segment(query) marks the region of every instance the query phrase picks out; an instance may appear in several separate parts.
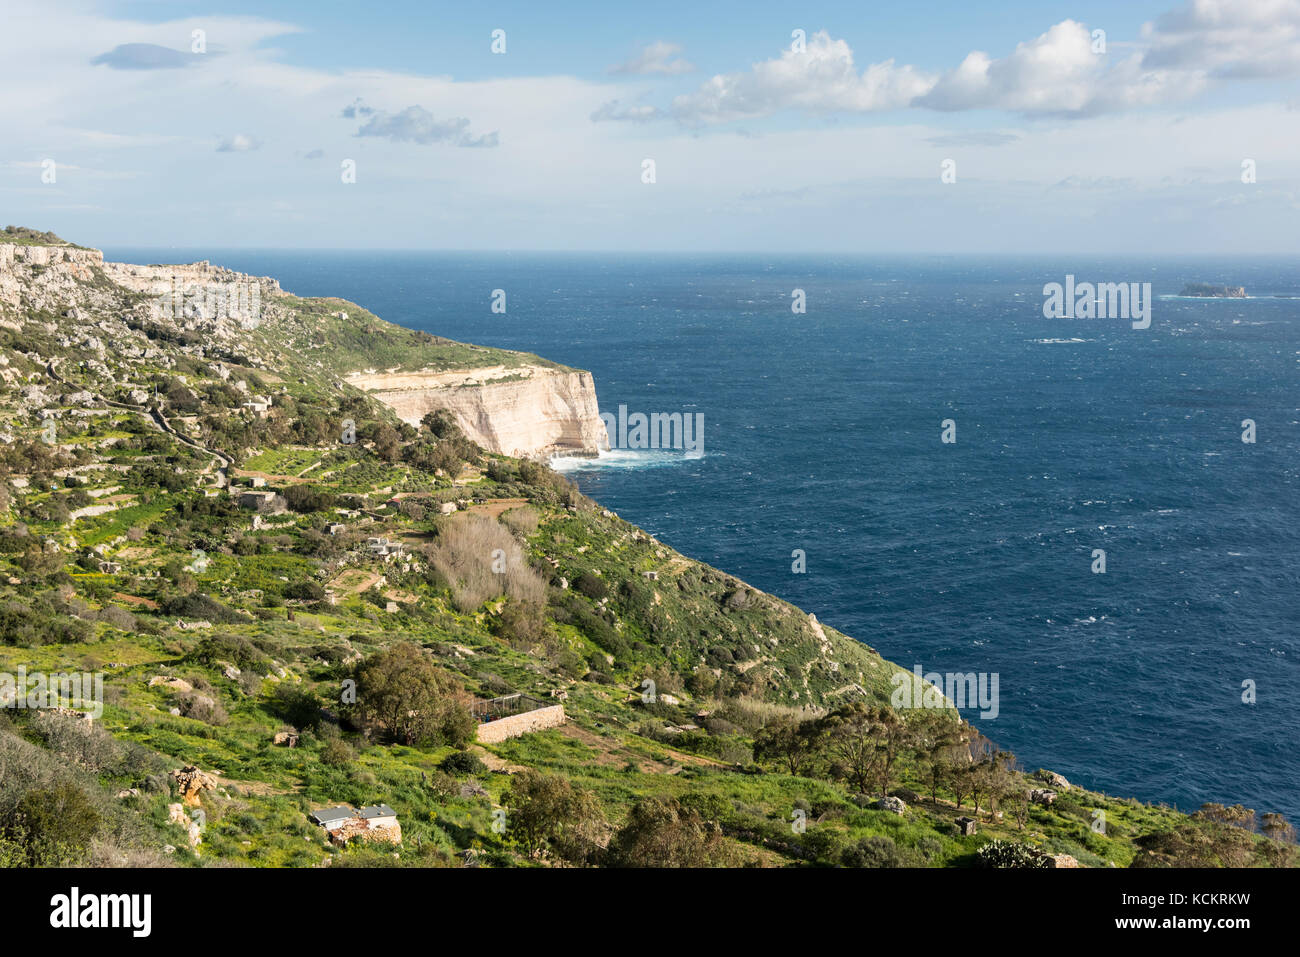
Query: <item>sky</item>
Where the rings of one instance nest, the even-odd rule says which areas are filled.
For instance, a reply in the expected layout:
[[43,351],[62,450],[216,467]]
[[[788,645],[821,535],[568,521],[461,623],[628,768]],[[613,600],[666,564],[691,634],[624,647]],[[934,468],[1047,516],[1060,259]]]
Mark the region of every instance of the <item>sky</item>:
[[818,253],[1289,255],[1300,249],[1300,0],[910,2],[570,3],[296,2],[269,0],[0,0],[0,55],[7,89],[0,101],[0,223],[33,226],[91,246]]

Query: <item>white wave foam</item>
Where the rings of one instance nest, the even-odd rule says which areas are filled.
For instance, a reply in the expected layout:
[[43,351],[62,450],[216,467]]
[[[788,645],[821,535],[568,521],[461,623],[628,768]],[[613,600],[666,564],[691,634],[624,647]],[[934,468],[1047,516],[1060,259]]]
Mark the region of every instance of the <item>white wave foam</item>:
[[685,453],[659,450],[636,450],[614,449],[600,452],[597,458],[574,456],[558,456],[551,459],[549,463],[552,469],[561,473],[610,469],[625,470],[654,468],[677,465],[700,460],[686,458]]

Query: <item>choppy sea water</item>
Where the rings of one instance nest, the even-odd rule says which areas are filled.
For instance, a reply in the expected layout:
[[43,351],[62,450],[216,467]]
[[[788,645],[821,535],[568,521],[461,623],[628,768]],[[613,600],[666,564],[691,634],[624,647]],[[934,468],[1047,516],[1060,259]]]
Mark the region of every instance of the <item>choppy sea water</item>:
[[[106,255],[129,261],[210,260],[242,271],[275,276],[293,293],[344,296],[393,321],[457,339],[529,351],[594,372],[601,410],[704,414],[704,456],[621,449],[596,461],[557,462],[593,497],[682,551],[790,600],[909,669],[999,674],[1000,706],[996,720],[965,714],[1030,768],[1046,766],[1089,788],[1192,808],[1206,801],[1235,802],[1300,818],[1300,531],[1297,520],[1300,467],[1300,301],[1272,297],[1300,296],[1300,272],[1287,262],[897,259],[175,251],[115,249]],[[1152,327],[1136,331],[1124,320],[1043,319],[1043,285],[1069,273],[1084,281],[1153,283]],[[1255,299],[1205,301],[1176,296],[1189,280],[1245,285]],[[494,288],[507,292],[506,315],[489,310]],[[1094,548],[1106,550],[1106,574],[1092,574]],[[956,422],[956,444],[939,441],[945,418]],[[791,313],[791,292],[806,293],[807,314]],[[1257,443],[1240,441],[1246,418],[1256,421]],[[807,573],[792,573],[793,550],[806,552]],[[1242,703],[1245,681],[1255,682],[1257,703]]]

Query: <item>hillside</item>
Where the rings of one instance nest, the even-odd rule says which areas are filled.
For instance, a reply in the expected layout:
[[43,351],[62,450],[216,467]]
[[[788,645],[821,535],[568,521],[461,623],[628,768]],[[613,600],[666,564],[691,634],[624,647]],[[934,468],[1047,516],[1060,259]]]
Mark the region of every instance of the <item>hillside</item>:
[[[473,437],[499,434],[491,403],[442,400],[443,382],[420,382],[427,409],[402,421],[391,376],[450,374],[525,387],[534,375],[585,375],[531,355],[467,345],[391,325],[348,301],[293,297],[271,278],[243,276],[202,263],[176,267],[106,264],[94,249],[15,241],[0,262],[0,662],[12,694],[19,674],[103,673],[103,712],[91,721],[41,708],[0,708],[0,862],[7,865],[532,866],[602,865],[1115,866],[1291,864],[1293,834],[1279,817],[1210,805],[1194,816],[1083,790],[1046,771],[1031,776],[938,698],[929,709],[891,707],[897,665],[780,599],[681,554],[587,498],[544,464],[482,448]],[[391,808],[401,827],[368,840],[332,841],[308,814],[336,805]],[[528,699],[564,723],[495,742],[477,717],[507,720]],[[204,292],[163,309],[154,284],[173,280]],[[561,428],[583,429],[589,410],[576,401]]]

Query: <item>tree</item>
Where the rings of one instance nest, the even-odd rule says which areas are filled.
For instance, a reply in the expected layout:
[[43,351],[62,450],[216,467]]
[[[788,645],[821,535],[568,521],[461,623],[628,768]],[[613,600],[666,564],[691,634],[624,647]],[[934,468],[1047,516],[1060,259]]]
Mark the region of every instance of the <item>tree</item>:
[[860,702],[853,702],[834,711],[821,720],[821,728],[831,760],[832,774],[849,782],[858,790],[864,792],[876,785],[882,797],[887,794],[896,762],[911,740],[911,732],[896,710],[890,707],[868,706]]
[[928,772],[932,802],[937,803],[937,794],[939,786],[950,777],[952,769],[960,756],[965,755],[966,736],[963,722],[957,717],[944,710],[932,709],[922,709],[912,723],[914,742],[918,756]]
[[805,776],[816,760],[817,727],[815,721],[799,721],[789,716],[780,716],[757,731],[754,741],[754,756],[757,761],[783,764],[788,773],[795,776]]
[[420,426],[428,431],[437,438],[442,438],[454,435],[460,434],[460,429],[453,414],[445,409],[434,409],[429,412],[421,419]]
[[695,810],[671,798],[648,797],[640,800],[631,808],[627,820],[610,842],[609,855],[614,866],[666,868],[726,866],[729,855],[720,826],[715,821],[707,821]]
[[563,859],[572,863],[585,863],[593,858],[607,824],[595,796],[588,790],[575,786],[559,775],[548,775],[529,769],[514,776],[506,801],[511,831],[518,836],[532,856],[548,848]]
[[474,735],[475,723],[464,702],[464,691],[450,675],[435,666],[425,652],[413,644],[401,643],[379,652],[362,662],[356,669],[357,709],[365,719],[378,726],[394,738],[410,745],[436,739],[462,748]]

